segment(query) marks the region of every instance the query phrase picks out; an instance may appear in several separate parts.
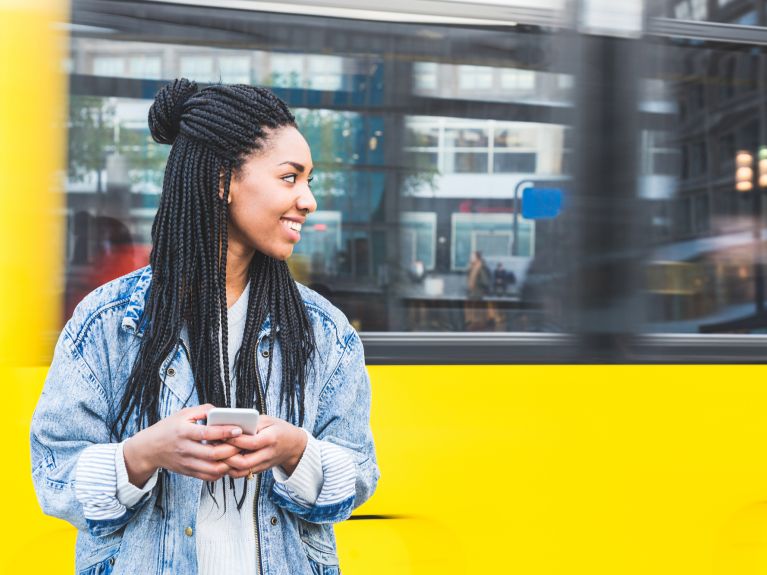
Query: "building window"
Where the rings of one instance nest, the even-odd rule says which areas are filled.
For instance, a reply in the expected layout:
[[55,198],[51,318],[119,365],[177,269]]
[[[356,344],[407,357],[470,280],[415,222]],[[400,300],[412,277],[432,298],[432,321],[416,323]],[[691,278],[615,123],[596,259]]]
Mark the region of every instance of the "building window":
[[125,59],[121,57],[101,56],[93,58],[93,74],[97,76],[122,77],[125,75]]
[[439,64],[428,62],[416,62],[413,66],[413,83],[416,91],[435,91],[438,87],[438,78]]
[[251,84],[251,64],[249,56],[225,56],[218,59],[221,81],[222,83],[237,84]]
[[180,76],[194,81],[203,82],[213,82],[218,80],[214,77],[213,66],[213,58],[208,56],[184,56],[180,58],[179,70]]
[[157,80],[162,78],[162,59],[158,56],[136,56],[129,59],[129,77],[139,79],[150,79]]
[[288,54],[279,54],[275,53],[270,55],[270,73],[271,85],[276,87],[293,88],[299,88],[304,87],[305,83],[304,66],[304,59],[302,55]]
[[536,173],[536,162],[537,154],[533,153],[513,153],[506,152],[502,153],[495,153],[493,157],[493,173]]
[[533,71],[517,69],[503,69],[500,73],[500,81],[502,89],[517,92],[522,92],[526,93],[535,91],[536,84],[535,79],[536,75]]
[[517,229],[518,249],[514,251],[514,219],[512,214],[453,213],[451,219],[452,228],[451,269],[455,271],[467,270],[471,254],[475,251],[480,251],[486,260],[512,257],[512,254],[523,257],[532,257],[534,253],[534,227],[533,222],[520,217],[517,221]]
[[401,216],[402,234],[401,242],[403,255],[402,263],[405,269],[412,269],[417,265],[422,265],[424,270],[430,271],[435,268],[437,214],[433,212],[403,212]]
[[313,55],[307,57],[307,83],[306,87],[317,90],[337,91],[343,89],[343,59],[336,56]]
[[457,67],[458,75],[458,81],[460,89],[472,91],[475,90],[489,90],[493,88],[493,76],[494,68],[483,66],[470,66],[462,65]]

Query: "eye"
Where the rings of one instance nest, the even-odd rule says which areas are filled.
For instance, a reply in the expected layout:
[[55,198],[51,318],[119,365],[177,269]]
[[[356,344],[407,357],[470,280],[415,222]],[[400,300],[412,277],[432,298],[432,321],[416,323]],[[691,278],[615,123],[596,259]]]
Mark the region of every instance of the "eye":
[[293,184],[297,181],[296,180],[297,175],[295,174],[290,174],[280,178],[287,182]]
[[308,183],[311,187],[311,185],[314,180],[314,176],[313,175],[308,178]]

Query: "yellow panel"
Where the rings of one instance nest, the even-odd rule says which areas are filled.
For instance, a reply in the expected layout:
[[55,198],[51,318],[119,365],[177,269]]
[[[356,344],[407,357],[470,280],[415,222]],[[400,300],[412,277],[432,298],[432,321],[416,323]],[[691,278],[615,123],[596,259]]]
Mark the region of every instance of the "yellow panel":
[[75,529],[64,521],[43,515],[36,500],[31,479],[29,436],[31,416],[43,385],[47,368],[6,368],[0,370],[4,396],[7,400],[4,421],[11,434],[10,457],[4,460],[4,472],[0,477],[0,491],[6,495],[4,502],[4,520],[0,522],[0,574],[28,573],[33,563],[35,573],[70,574],[74,571],[74,553]]
[[[351,523],[339,528],[341,561],[347,573],[405,573],[646,574],[767,574],[767,461],[763,455],[767,434],[763,413],[767,401],[766,368],[759,366],[667,366],[429,367],[371,367],[374,389],[374,427],[383,476],[376,496],[360,513],[403,515],[411,519],[369,522],[363,528]],[[378,540],[392,545],[392,557],[375,549]],[[406,570],[400,567],[404,557],[414,561]],[[438,556],[427,559],[428,551],[438,550]]]
[[66,77],[62,70],[66,35],[56,31],[66,19],[68,2],[60,0],[4,0],[0,5],[0,203],[0,299],[4,303],[0,318],[0,364],[22,365],[38,365],[49,356],[52,344],[43,334],[52,334],[59,323],[59,307],[62,296],[62,228],[64,142]]
[[[762,454],[767,443],[765,366],[551,366],[407,367],[370,367],[374,396],[373,425],[383,477],[375,497],[356,512],[362,515],[391,514],[395,519],[349,521],[337,527],[341,565],[346,575],[495,573],[562,574],[750,575],[767,573],[767,458]],[[10,444],[13,480],[3,492],[18,494],[8,500],[4,512],[15,521],[0,522],[2,540],[8,547],[0,559],[0,571],[31,555],[48,564],[47,573],[71,573],[74,531],[59,521],[43,517],[33,498],[28,469],[28,422],[45,369],[0,374],[19,386],[9,396],[9,405],[21,406],[22,417],[14,416]]]
[[0,315],[0,380],[4,402],[4,424],[10,435],[0,477],[0,490],[4,495],[3,519],[0,523],[0,573],[72,573],[74,564],[72,555],[74,532],[66,523],[43,516],[37,505],[31,483],[28,438],[31,413],[41,388],[46,368],[27,368],[48,360],[52,346],[51,337],[59,324],[62,277],[62,173],[64,162],[66,79],[62,64],[67,39],[60,26],[67,18],[68,2],[60,0],[3,0],[0,5],[0,300],[4,303]]

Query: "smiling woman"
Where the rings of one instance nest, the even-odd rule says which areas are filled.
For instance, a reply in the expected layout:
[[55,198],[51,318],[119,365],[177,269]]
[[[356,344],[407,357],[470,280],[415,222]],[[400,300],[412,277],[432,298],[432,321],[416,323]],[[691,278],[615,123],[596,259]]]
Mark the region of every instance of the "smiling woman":
[[289,126],[269,132],[269,147],[250,156],[231,181],[229,195],[232,230],[229,241],[236,244],[235,253],[243,255],[246,261],[254,249],[279,260],[285,260],[291,255],[295,245],[300,239],[300,231],[309,214],[316,210],[317,205],[310,188],[313,170],[311,152],[305,139],[296,128]]
[[[285,103],[268,90],[244,85],[215,85],[199,91],[194,83],[181,78],[160,90],[148,115],[154,140],[171,145],[159,208],[152,229],[151,264],[100,287],[82,301],[62,331],[32,426],[33,480],[44,512],[67,520],[79,529],[76,558],[77,572],[158,572],[166,565],[172,572],[250,574],[339,573],[332,524],[343,520],[374,493],[379,474],[369,422],[370,388],[360,339],[343,314],[322,297],[293,280],[286,263],[300,237],[301,226],[317,206],[310,188],[313,165],[309,148]],[[256,435],[244,434],[239,426],[198,426],[213,406],[256,408],[260,413]]]

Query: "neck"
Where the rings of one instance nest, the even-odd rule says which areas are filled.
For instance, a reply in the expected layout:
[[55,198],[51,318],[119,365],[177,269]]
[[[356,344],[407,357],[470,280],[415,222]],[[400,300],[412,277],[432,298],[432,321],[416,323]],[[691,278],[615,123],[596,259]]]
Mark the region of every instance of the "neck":
[[240,247],[230,243],[228,247],[227,254],[226,287],[227,307],[231,307],[239,298],[242,294],[248,282],[248,268],[254,254],[252,250],[237,249]]

